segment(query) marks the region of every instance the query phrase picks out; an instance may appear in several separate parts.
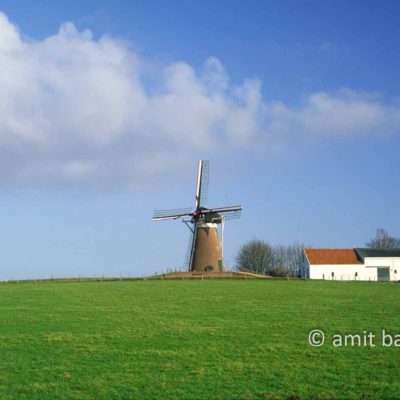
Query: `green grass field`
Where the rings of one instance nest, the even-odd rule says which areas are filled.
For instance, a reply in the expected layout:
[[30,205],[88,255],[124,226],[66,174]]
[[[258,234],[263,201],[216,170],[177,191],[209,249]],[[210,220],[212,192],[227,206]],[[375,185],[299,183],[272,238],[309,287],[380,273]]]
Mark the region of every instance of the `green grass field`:
[[[333,347],[329,342],[334,333],[360,333],[364,331],[400,333],[400,285],[396,284],[262,280],[227,280],[165,281],[133,281],[66,283],[0,284],[0,399],[276,399],[348,399],[398,399],[400,395],[400,348],[381,346],[379,339],[376,347]],[[318,349],[308,345],[308,333],[313,327],[325,330],[328,343]]]

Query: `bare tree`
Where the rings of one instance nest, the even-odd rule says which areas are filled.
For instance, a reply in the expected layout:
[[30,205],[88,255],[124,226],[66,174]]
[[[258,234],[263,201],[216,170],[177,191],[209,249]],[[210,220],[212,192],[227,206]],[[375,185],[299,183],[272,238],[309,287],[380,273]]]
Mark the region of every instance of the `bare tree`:
[[385,229],[379,228],[381,229],[377,229],[375,238],[370,240],[366,245],[371,248],[396,248],[400,247],[400,239],[389,236]]
[[241,247],[238,254],[236,258],[236,269],[240,271],[244,271],[256,273],[261,274],[270,274],[272,267],[272,258],[273,260],[272,250],[271,246],[267,242],[260,240],[252,240],[245,244]]
[[279,270],[279,275],[286,271],[286,275],[293,276],[299,276],[302,263],[303,259],[303,251],[304,245],[300,243],[296,243],[289,245],[278,245],[273,248],[273,270]]
[[273,247],[272,252],[272,264],[271,271],[272,275],[277,276],[286,276],[290,273],[289,272],[286,266],[287,266],[287,250],[286,246],[280,245],[278,245]]

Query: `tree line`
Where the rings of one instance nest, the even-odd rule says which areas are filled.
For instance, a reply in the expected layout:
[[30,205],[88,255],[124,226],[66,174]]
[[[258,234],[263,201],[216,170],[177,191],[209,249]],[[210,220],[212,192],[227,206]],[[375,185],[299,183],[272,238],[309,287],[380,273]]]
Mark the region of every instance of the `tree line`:
[[285,245],[272,246],[268,243],[262,240],[255,239],[248,242],[241,247],[236,258],[236,269],[240,271],[250,272],[267,275],[278,276],[299,276],[303,258],[303,251],[304,245],[300,243]]
[[[305,247],[303,243],[296,243],[288,245],[280,245],[272,246],[264,240],[254,239],[242,245],[236,257],[235,270],[273,276],[284,277],[288,276],[293,277],[299,277],[301,268],[304,261],[303,249]],[[387,249],[394,248],[400,248],[400,238],[396,238],[389,235],[385,229],[377,229],[375,238],[366,243],[366,247],[373,248]]]

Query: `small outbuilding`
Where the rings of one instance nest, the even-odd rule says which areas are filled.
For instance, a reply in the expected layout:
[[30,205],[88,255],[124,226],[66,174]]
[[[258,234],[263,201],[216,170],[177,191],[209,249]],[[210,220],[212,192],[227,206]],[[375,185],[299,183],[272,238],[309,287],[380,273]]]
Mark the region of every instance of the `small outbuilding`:
[[377,249],[365,248],[343,249],[320,249],[304,248],[303,264],[301,270],[301,276],[305,278],[327,280],[352,280],[375,281],[396,281],[400,279],[400,249]]

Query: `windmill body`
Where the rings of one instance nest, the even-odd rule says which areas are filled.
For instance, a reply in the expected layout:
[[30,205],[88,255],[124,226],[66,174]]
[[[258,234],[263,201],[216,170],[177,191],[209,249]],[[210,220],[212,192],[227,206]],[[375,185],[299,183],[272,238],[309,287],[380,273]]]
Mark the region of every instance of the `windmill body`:
[[[185,266],[189,272],[224,272],[222,235],[224,223],[227,220],[240,217],[242,206],[235,206],[215,208],[207,208],[206,205],[208,190],[209,176],[209,162],[200,159],[198,169],[194,212],[189,209],[165,210],[156,210],[153,216],[153,220],[175,220],[180,219],[187,225],[190,230],[190,236],[188,248],[186,255]],[[217,226],[222,226],[221,235]]]
[[197,222],[196,226],[196,230],[195,234],[192,259],[189,265],[189,271],[194,272],[223,272],[222,244],[218,230],[218,225],[214,223]]

